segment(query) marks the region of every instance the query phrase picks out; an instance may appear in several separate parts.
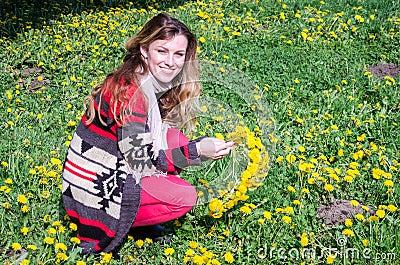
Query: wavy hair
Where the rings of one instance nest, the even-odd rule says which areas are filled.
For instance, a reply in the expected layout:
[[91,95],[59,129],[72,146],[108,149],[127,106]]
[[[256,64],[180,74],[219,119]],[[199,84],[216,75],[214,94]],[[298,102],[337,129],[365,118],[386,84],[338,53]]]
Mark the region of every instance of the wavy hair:
[[[132,83],[137,84],[140,88],[140,76],[147,74],[149,70],[146,62],[141,53],[140,47],[148,48],[151,43],[157,40],[168,40],[178,35],[182,35],[186,37],[188,41],[185,58],[185,63],[181,71],[173,81],[173,87],[162,96],[162,112],[168,114],[164,117],[164,121],[175,127],[185,127],[190,129],[194,127],[195,121],[195,112],[198,107],[198,98],[202,90],[199,80],[199,68],[197,54],[197,40],[195,36],[188,28],[185,24],[163,12],[151,19],[145,24],[138,34],[128,39],[125,44],[126,53],[121,66],[106,77],[103,83],[96,86],[91,93],[85,100],[87,120],[88,125],[94,120],[97,110],[99,119],[103,123],[100,114],[100,109],[102,96],[106,93],[111,93],[111,105],[113,112],[114,118],[119,124],[123,124],[123,114],[129,100],[126,95],[127,90]],[[94,101],[100,92],[100,102],[96,110]]]

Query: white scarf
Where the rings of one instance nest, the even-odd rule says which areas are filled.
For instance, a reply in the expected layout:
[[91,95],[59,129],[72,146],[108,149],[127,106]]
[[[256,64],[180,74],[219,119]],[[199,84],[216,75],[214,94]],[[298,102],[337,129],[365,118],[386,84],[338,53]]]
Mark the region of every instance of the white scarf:
[[140,89],[145,96],[147,100],[148,106],[148,124],[150,129],[151,137],[153,145],[153,159],[156,159],[160,150],[167,147],[165,136],[166,135],[166,131],[169,127],[169,125],[163,123],[161,117],[156,94],[158,95],[162,94],[172,88],[172,83],[164,83],[160,82],[149,72],[147,76],[143,77],[141,80]]

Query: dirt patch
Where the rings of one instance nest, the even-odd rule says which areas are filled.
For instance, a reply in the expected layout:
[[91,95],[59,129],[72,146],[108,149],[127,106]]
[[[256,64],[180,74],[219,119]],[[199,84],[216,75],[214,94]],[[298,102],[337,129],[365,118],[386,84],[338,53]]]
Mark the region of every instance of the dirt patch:
[[[354,215],[361,214],[365,213],[365,211],[362,207],[362,203],[357,206],[351,205],[349,200],[336,200],[331,203],[325,205],[321,205],[317,210],[317,218],[326,223],[326,225],[337,225],[345,222],[346,219],[353,219]],[[374,214],[373,210],[369,210],[368,214]]]
[[17,72],[19,71],[20,73],[22,78],[19,79],[18,82],[20,86],[24,87],[28,90],[32,92],[33,92],[49,84],[50,80],[43,78],[43,69],[39,67],[35,67],[31,68],[28,68],[20,70],[16,70]]
[[29,91],[33,92],[49,85],[52,82],[48,79],[44,78],[43,73],[43,69],[39,67],[28,67],[30,68],[20,69],[13,69],[9,71],[7,70],[2,70],[2,72],[8,72],[17,80],[17,84],[22,88],[24,88]]
[[[3,248],[0,248],[0,256],[3,255],[4,255],[10,258],[17,259],[18,259],[19,262],[23,260],[28,254],[28,253],[27,249],[23,248],[19,250],[15,251],[11,248],[7,249]],[[14,264],[16,264],[15,262]]]
[[378,78],[383,79],[386,77],[384,76],[389,76],[395,79],[396,77],[400,75],[400,66],[390,63],[389,64],[383,63],[381,63],[381,64],[369,66],[367,70],[375,77]]

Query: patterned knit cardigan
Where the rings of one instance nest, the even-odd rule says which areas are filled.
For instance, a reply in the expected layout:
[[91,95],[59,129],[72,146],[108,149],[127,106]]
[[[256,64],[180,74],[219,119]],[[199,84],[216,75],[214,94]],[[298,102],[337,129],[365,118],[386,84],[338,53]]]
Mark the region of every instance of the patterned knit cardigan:
[[[122,243],[134,222],[140,203],[141,188],[140,179],[142,172],[154,172],[154,169],[164,172],[178,171],[185,166],[200,165],[200,160],[193,140],[187,145],[172,149],[160,150],[158,157],[154,159],[151,158],[152,143],[147,124],[147,109],[143,95],[138,89],[136,85],[130,85],[127,95],[131,97],[135,96],[135,104],[131,104],[127,109],[126,127],[122,127],[115,121],[110,101],[111,93],[105,93],[100,100],[99,93],[95,101],[95,109],[101,104],[100,116],[105,125],[100,121],[97,111],[94,121],[89,125],[84,125],[87,118],[84,114],[71,142],[64,164],[63,173],[62,196],[65,209],[72,222],[76,223],[78,227],[78,237],[81,241],[80,246],[85,254],[104,252],[111,252]],[[117,105],[117,116],[119,113]]]

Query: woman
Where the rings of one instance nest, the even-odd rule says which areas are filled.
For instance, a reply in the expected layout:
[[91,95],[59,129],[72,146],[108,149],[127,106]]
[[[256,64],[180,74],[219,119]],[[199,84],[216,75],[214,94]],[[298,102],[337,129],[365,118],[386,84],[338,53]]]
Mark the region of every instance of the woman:
[[62,195],[66,211],[72,221],[78,224],[78,237],[81,241],[80,245],[84,253],[112,252],[119,246],[131,228],[149,227],[175,219],[185,214],[194,206],[197,197],[195,188],[177,175],[183,167],[200,165],[202,159],[219,159],[228,155],[234,143],[226,142],[216,138],[202,138],[191,142],[176,127],[180,124],[190,129],[193,125],[197,99],[201,91],[196,54],[197,48],[196,38],[182,22],[165,14],[161,13],[149,20],[138,34],[127,41],[126,48],[127,52],[120,68],[109,74],[101,85],[96,87],[86,101],[88,107],[72,139],[64,165]]

